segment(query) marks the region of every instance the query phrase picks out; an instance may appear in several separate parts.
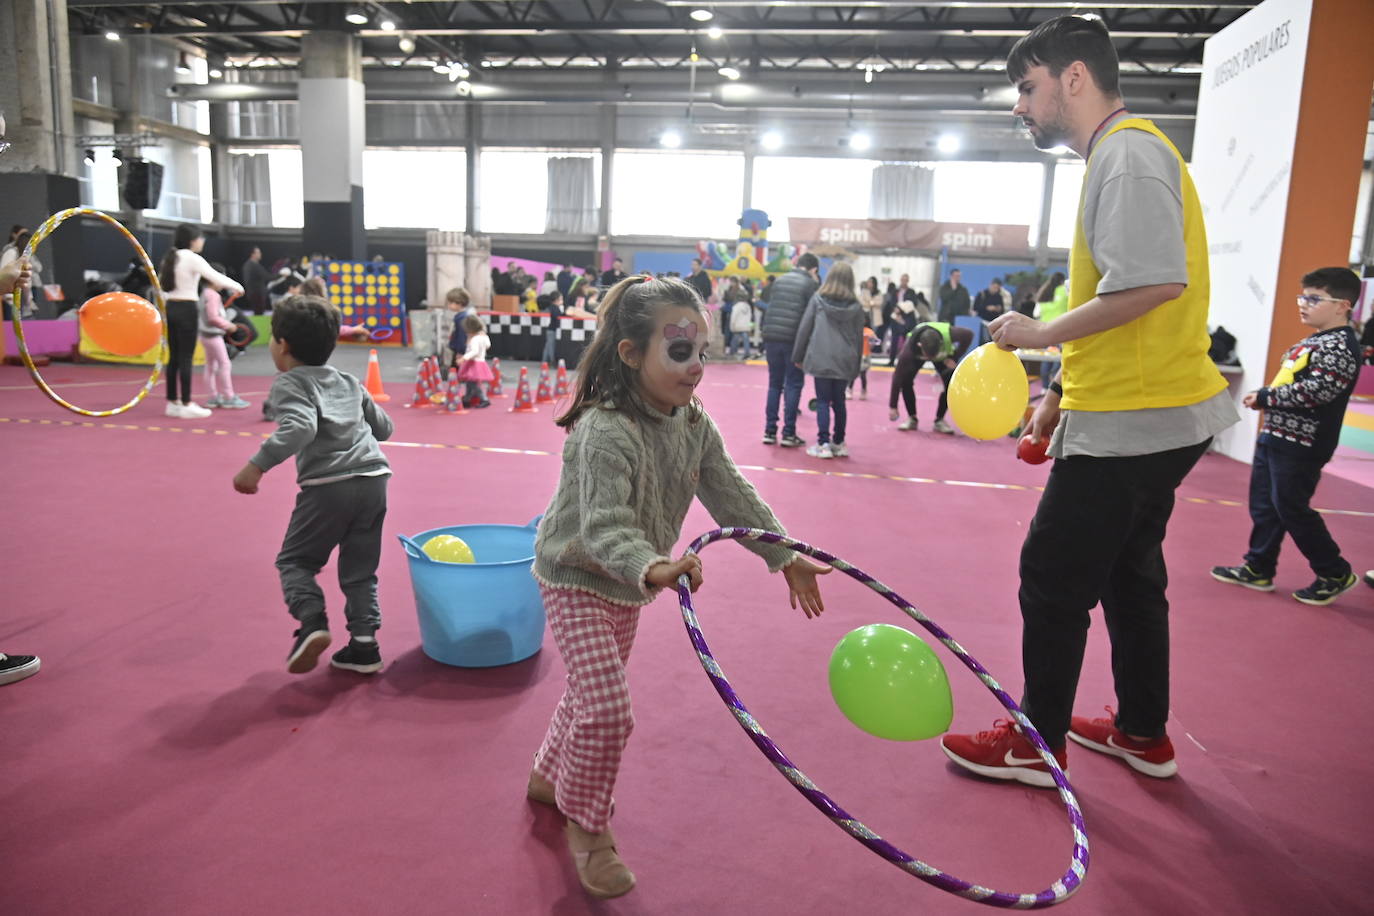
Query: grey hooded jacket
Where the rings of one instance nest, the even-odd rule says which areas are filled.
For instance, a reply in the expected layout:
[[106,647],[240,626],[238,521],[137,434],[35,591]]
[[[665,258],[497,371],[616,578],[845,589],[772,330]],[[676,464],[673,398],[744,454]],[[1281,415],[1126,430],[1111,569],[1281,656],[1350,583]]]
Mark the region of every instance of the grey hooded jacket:
[[859,375],[862,350],[862,336],[865,317],[864,309],[855,301],[837,303],[815,293],[810,299],[799,327],[793,353],[793,363],[801,363],[805,373],[814,377],[851,381]]

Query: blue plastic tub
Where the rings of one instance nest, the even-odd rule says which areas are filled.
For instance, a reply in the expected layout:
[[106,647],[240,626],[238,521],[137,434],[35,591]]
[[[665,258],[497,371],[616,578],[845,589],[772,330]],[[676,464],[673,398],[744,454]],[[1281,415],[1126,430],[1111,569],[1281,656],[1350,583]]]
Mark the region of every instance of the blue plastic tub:
[[[420,627],[423,651],[435,661],[461,667],[488,667],[510,664],[529,657],[541,649],[546,617],[540,594],[532,572],[537,518],[525,526],[501,525],[462,525],[431,529],[411,537],[398,536],[407,554]],[[429,539],[442,533],[459,537],[470,546],[477,561],[469,565],[432,561],[421,549]]]

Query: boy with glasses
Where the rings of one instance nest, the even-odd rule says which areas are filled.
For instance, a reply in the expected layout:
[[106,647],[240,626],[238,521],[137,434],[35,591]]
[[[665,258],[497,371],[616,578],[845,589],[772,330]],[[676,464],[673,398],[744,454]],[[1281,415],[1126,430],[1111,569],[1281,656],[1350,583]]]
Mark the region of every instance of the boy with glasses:
[[1261,591],[1272,591],[1279,552],[1285,533],[1290,535],[1318,578],[1309,586],[1293,593],[1293,598],[1308,605],[1327,605],[1360,581],[1310,503],[1325,464],[1330,460],[1338,443],[1346,407],[1360,369],[1360,347],[1349,318],[1360,293],[1360,281],[1352,271],[1341,266],[1316,270],[1302,277],[1302,295],[1296,297],[1302,323],[1316,331],[1289,349],[1278,372],[1269,385],[1244,395],[1244,405],[1265,412],[1252,466],[1249,507],[1253,528],[1242,566],[1216,566],[1210,573],[1216,580]]

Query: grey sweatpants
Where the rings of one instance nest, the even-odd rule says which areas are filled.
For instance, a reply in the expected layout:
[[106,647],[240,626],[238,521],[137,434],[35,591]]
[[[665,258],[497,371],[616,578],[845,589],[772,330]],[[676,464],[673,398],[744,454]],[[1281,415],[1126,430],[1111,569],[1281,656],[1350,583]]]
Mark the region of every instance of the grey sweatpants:
[[380,559],[382,527],[386,512],[387,476],[355,477],[328,484],[301,487],[276,564],[288,610],[293,618],[303,622],[325,616],[325,598],[315,579],[335,547],[339,547],[338,580],[345,597],[345,613],[348,631],[355,636],[371,636],[380,626],[376,571]]

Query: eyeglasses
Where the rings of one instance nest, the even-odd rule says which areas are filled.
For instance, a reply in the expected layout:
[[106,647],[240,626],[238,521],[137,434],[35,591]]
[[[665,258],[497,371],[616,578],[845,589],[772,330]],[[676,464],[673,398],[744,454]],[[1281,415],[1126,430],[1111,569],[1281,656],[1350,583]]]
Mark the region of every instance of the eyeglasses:
[[1323,302],[1348,302],[1349,300],[1344,299],[1313,295],[1300,295],[1295,298],[1298,305],[1311,307]]

